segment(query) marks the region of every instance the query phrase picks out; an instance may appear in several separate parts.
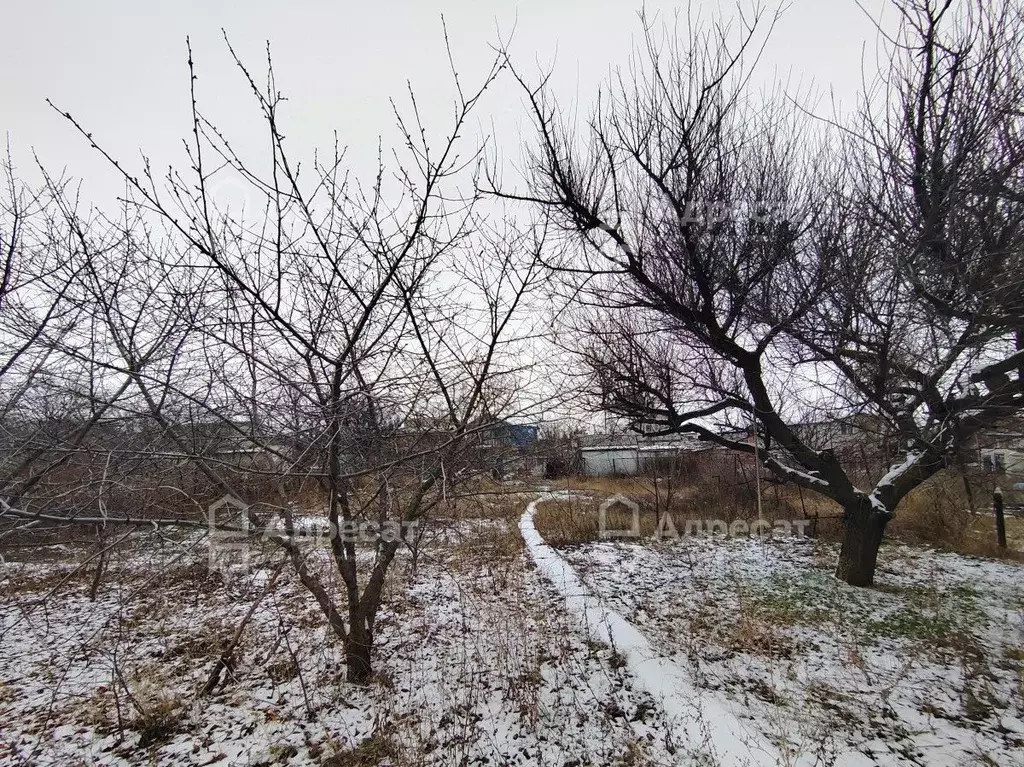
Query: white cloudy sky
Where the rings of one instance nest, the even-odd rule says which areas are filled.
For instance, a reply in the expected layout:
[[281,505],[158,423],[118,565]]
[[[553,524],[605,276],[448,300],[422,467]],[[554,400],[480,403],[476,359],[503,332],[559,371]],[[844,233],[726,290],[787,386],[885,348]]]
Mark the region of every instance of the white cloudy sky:
[[[470,0],[345,2],[229,2],[186,0],[156,4],[113,0],[42,0],[34,3],[9,3],[4,12],[4,45],[0,47],[0,124],[22,175],[29,176],[33,150],[48,167],[85,178],[87,195],[99,201],[121,190],[115,176],[57,114],[46,106],[46,97],[73,113],[111,152],[132,162],[143,149],[158,168],[182,161],[181,139],[190,130],[185,40],[190,35],[199,73],[198,89],[202,107],[244,151],[258,152],[264,139],[243,80],[232,67],[219,30],[224,27],[244,59],[258,69],[263,65],[265,40],[271,42],[279,87],[290,99],[284,115],[289,143],[302,152],[331,145],[336,130],[358,173],[372,170],[379,136],[393,140],[389,96],[402,96],[407,79],[413,84],[430,127],[443,128],[450,113],[451,86],[442,36],[441,15],[446,19],[460,71],[469,82],[483,73],[499,34],[514,34],[512,52],[523,69],[554,66],[556,92],[585,106],[611,67],[625,63],[639,29],[636,0]],[[876,36],[871,21],[855,0],[792,0],[765,53],[759,78],[814,86],[851,104],[861,83],[862,58],[871,60]],[[495,126],[506,154],[515,160],[524,119],[521,94],[510,81],[499,84],[477,117],[483,127]],[[691,7],[702,14],[735,15],[735,4],[693,0]],[[669,18],[686,3],[647,0],[647,11]],[[867,0],[865,6],[877,10],[882,0]]]

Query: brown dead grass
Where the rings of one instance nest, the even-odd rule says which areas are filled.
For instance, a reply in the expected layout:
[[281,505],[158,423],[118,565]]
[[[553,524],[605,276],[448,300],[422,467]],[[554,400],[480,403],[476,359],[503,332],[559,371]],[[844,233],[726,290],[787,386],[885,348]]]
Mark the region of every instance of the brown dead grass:
[[323,763],[323,767],[369,767],[382,764],[392,764],[399,755],[399,750],[390,733],[383,731],[379,731],[371,737],[366,739],[350,750],[339,750],[333,755],[328,757]]
[[[1007,484],[1006,480],[998,475],[982,475],[969,478],[976,514],[971,511],[971,501],[967,494],[962,475],[952,472],[942,472],[912,491],[901,503],[887,530],[888,536],[909,542],[934,546],[963,554],[1021,560],[1024,547],[1024,519],[1009,515],[1005,516],[1008,547],[1005,551],[997,547],[995,518],[991,512],[993,490],[997,482]],[[1007,503],[1020,502],[1014,493],[1007,493]]]
[[[623,495],[639,503],[642,509],[653,512],[670,511],[684,518],[719,519],[729,522],[739,519],[757,519],[758,511],[756,484],[752,476],[740,481],[733,481],[723,473],[705,473],[702,469],[681,477],[575,477],[558,480],[550,484],[551,489],[587,494],[602,499],[616,494]],[[828,499],[792,485],[781,485],[765,481],[761,487],[761,509],[769,520],[836,516],[839,507]],[[714,465],[707,467],[708,472],[714,471]]]
[[[538,529],[548,542],[556,546],[589,542],[600,539],[599,506],[607,498],[620,494],[638,504],[640,511],[640,535],[651,537],[659,528],[671,535],[672,529],[682,536],[689,520],[700,520],[705,523],[716,520],[729,524],[737,520],[754,520],[758,518],[756,490],[753,484],[741,485],[721,485],[715,477],[699,479],[696,484],[685,485],[678,479],[655,479],[648,477],[587,477],[564,479],[551,483],[551,489],[573,492],[573,498],[547,501],[539,505],[536,520]],[[802,519],[819,516],[818,529],[827,529],[830,518],[838,516],[841,511],[832,501],[792,486],[766,485],[762,488],[762,511],[767,521]],[[631,515],[619,505],[609,510],[608,527],[627,530],[631,523]],[[665,514],[671,515],[672,527],[664,523]]]
[[519,556],[525,548],[525,543],[517,525],[506,519],[484,520],[477,524],[469,535],[454,547],[454,555],[458,558],[465,556],[472,560],[480,558],[487,560],[506,559]]
[[[601,539],[599,506],[603,499],[580,496],[570,498],[550,500],[538,503],[534,523],[547,544],[557,547],[592,542]],[[609,529],[630,529],[633,523],[632,513],[618,505],[607,511],[607,524]],[[657,522],[654,513],[640,509],[640,535],[648,537],[654,534]]]
[[519,492],[512,492],[498,487],[480,486],[476,492],[459,498],[448,504],[442,511],[442,517],[468,531],[466,536],[456,547],[456,553],[460,556],[491,558],[507,558],[519,556],[525,545],[518,527],[520,517],[533,496]]
[[[597,507],[602,499],[619,494],[636,501],[641,509],[641,535],[651,535],[662,512],[670,511],[680,533],[685,519],[719,519],[730,523],[737,519],[754,519],[757,515],[756,492],[752,483],[729,485],[722,482],[720,476],[694,474],[687,483],[681,478],[623,477],[570,477],[550,482],[551,489],[571,491],[584,497],[546,502],[538,506],[537,526],[552,545],[570,545],[599,539]],[[887,529],[887,538],[922,545],[928,545],[968,555],[1016,559],[1024,559],[1024,518],[1006,515],[1008,550],[997,548],[994,518],[991,513],[992,491],[997,481],[1006,486],[1009,481],[996,475],[976,475],[968,477],[976,513],[972,513],[962,474],[944,471],[910,493],[902,502]],[[842,508],[832,500],[792,485],[763,484],[762,489],[762,509],[767,519],[811,519],[807,533],[824,541],[838,542],[843,537]],[[1024,492],[1008,492],[1007,504],[1024,502]],[[609,523],[628,524],[628,519],[614,514]]]
[[490,520],[499,519],[511,521],[518,520],[530,500],[534,497],[534,493],[497,487],[481,486],[472,492],[466,493],[448,503],[440,512],[439,516],[455,520]]

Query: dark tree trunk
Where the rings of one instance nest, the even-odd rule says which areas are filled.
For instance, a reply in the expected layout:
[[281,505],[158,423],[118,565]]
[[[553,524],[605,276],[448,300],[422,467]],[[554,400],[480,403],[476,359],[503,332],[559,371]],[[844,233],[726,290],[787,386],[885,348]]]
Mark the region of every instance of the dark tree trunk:
[[873,585],[878,552],[888,520],[888,517],[872,506],[867,498],[861,498],[846,507],[844,513],[844,535],[835,577],[851,585],[864,587]]
[[364,618],[361,614],[352,617],[345,647],[346,654],[347,680],[352,683],[359,684],[364,684],[368,682],[372,674],[371,656],[372,644],[372,639]]

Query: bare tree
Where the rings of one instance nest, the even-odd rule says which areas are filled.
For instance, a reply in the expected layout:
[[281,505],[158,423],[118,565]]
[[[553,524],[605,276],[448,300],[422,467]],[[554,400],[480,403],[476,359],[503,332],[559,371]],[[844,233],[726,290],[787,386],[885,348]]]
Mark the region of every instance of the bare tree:
[[[538,131],[523,193],[494,184],[499,195],[536,205],[562,227],[563,248],[549,260],[576,305],[573,342],[591,374],[589,389],[603,408],[662,433],[688,432],[729,449],[754,454],[755,445],[728,432],[757,430],[757,457],[778,477],[823,494],[843,506],[845,532],[836,575],[854,585],[871,585],[885,526],[907,492],[954,460],[970,435],[1024,406],[1020,343],[1020,69],[1022,17],[1019,3],[973,4],[961,14],[924,2],[901,7],[902,26],[883,45],[891,60],[878,88],[865,94],[863,111],[853,125],[811,119],[787,97],[755,95],[748,85],[759,43],[777,18],[755,13],[734,26],[683,20],[684,30],[659,31],[645,19],[644,44],[630,68],[602,91],[593,114],[579,133],[546,88],[520,77]],[[866,486],[828,445],[818,444],[800,424],[823,413],[842,418],[867,417],[904,446],[904,457]]]
[[[158,503],[114,511],[104,505],[100,482],[80,489],[81,504],[22,494],[3,503],[6,516],[23,520],[193,527],[205,524],[195,513],[220,496],[231,495],[246,504],[245,518],[217,525],[221,530],[257,532],[280,551],[321,609],[332,631],[344,644],[350,681],[365,682],[371,674],[375,621],[391,566],[415,528],[478,472],[476,434],[523,404],[514,394],[529,327],[520,317],[537,281],[543,230],[485,221],[473,178],[482,147],[465,148],[469,117],[501,69],[498,60],[474,90],[466,90],[452,66],[456,94],[452,123],[440,143],[428,142],[413,92],[406,110],[394,109],[405,149],[366,186],[348,176],[341,148],[301,171],[286,147],[280,121],[282,102],[269,61],[264,85],[236,58],[237,67],[262,114],[268,135],[269,157],[245,160],[199,110],[191,52],[189,66],[193,87],[190,169],[158,178],[148,164],[135,176],[65,112],[65,117],[122,173],[131,194],[119,216],[85,221],[57,184],[51,186],[84,267],[74,284],[76,303],[88,316],[88,330],[58,344],[62,354],[100,371],[108,388],[113,385],[120,418],[137,425],[130,441],[123,431],[93,452],[117,457],[118,486],[137,482],[140,465],[167,476],[187,463],[193,474],[169,489],[187,500],[170,515]],[[301,515],[319,515],[327,524],[331,568],[326,573],[302,538]],[[218,199],[215,188],[225,176],[245,186],[246,206]],[[315,486],[323,507],[303,510],[293,497],[296,486]]]
[[0,247],[2,251],[0,282],[0,495],[16,503],[56,472],[66,469],[75,453],[81,450],[92,428],[109,414],[111,392],[100,392],[92,387],[96,366],[70,359],[60,351],[74,335],[87,345],[89,333],[82,334],[83,323],[88,325],[88,317],[76,295],[84,264],[54,190],[59,189],[59,195],[68,196],[66,179],[54,179],[34,190],[17,179],[9,157],[3,166],[5,182],[0,198]]

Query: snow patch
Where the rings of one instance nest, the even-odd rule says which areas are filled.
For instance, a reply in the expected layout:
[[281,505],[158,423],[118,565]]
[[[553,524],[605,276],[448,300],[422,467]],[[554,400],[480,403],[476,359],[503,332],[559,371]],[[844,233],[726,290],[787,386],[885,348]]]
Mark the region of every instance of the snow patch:
[[563,595],[568,609],[582,618],[592,639],[608,644],[623,656],[639,687],[651,695],[662,707],[671,725],[681,728],[683,737],[678,740],[699,752],[708,752],[722,765],[778,765],[782,760],[776,749],[755,730],[745,724],[720,700],[708,691],[698,689],[692,682],[688,673],[671,660],[659,655],[640,631],[618,613],[605,607],[584,585],[572,567],[552,548],[545,543],[533,522],[538,503],[560,497],[556,494],[546,494],[530,503],[520,520],[520,529],[531,555],[539,570]]

